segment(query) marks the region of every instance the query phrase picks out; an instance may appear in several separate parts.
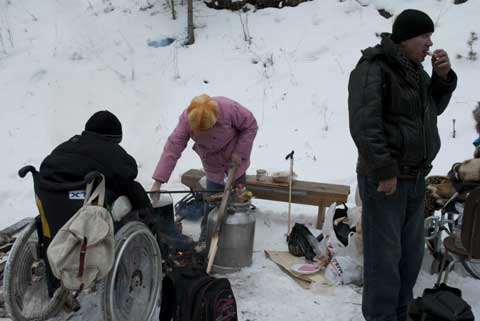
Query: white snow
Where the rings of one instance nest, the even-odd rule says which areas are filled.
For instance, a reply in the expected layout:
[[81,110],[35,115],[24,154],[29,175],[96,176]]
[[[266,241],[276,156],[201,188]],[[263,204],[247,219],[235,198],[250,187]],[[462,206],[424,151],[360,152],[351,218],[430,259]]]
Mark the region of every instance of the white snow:
[[[295,149],[294,169],[300,179],[349,185],[354,192],[356,184],[356,149],[348,131],[347,88],[349,73],[359,58],[360,50],[378,43],[377,33],[390,30],[393,18],[385,19],[376,11],[382,7],[396,15],[406,8],[425,10],[435,22],[434,48],[443,48],[448,51],[459,78],[458,86],[447,110],[439,119],[442,148],[434,163],[433,174],[445,175],[452,163],[470,158],[473,151],[471,143],[476,137],[471,112],[479,99],[478,84],[480,62],[454,58],[459,54],[465,55],[468,50],[467,41],[471,31],[480,32],[480,2],[471,0],[461,5],[454,5],[452,0],[314,0],[293,8],[267,9],[243,13],[209,9],[202,2],[194,1],[195,45],[182,47],[186,34],[186,6],[176,5],[178,20],[172,20],[165,1],[149,1],[155,6],[147,10],[138,10],[148,4],[146,0],[128,0],[108,1],[0,0],[0,137],[2,144],[2,179],[0,183],[0,227],[6,227],[24,217],[36,215],[31,178],[19,179],[17,170],[28,163],[38,167],[43,158],[59,143],[80,132],[89,116],[97,110],[108,109],[118,115],[123,124],[124,136],[122,146],[136,158],[139,166],[139,181],[148,189],[152,182],[150,178],[168,135],[175,126],[180,113],[194,96],[203,93],[231,97],[247,107],[257,116],[259,131],[254,145],[249,174],[261,167],[270,171],[288,169],[289,164],[283,156]],[[263,249],[286,250],[287,204],[255,200],[258,210],[253,265],[229,276],[236,296],[241,321],[337,320],[361,320],[361,289],[349,286],[333,287],[317,286],[309,290],[302,289],[263,254]],[[449,283],[462,289],[475,314],[480,317],[480,282],[459,272],[451,276]],[[201,167],[198,156],[188,147],[165,188],[181,190],[180,175],[187,170]],[[294,220],[314,224],[318,208],[293,205]],[[426,287],[431,287],[436,279],[424,270],[419,277],[415,291],[417,296]],[[158,41],[166,37],[178,39],[169,46],[156,48],[148,46],[149,41]],[[198,225],[187,225],[186,230],[198,235]],[[456,119],[456,138],[452,138],[452,119]],[[251,42],[245,42],[241,21]],[[354,204],[353,192],[348,200]],[[480,51],[478,41],[473,48]],[[426,61],[426,70],[432,70]]]

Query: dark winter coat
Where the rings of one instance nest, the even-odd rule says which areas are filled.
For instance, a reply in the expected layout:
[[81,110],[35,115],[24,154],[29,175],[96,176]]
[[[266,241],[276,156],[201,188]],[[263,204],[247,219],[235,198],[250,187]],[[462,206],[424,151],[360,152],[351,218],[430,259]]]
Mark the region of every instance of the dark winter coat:
[[456,86],[457,80],[456,74],[451,69],[445,82],[433,72],[432,78],[421,68],[418,84],[407,76],[407,71],[401,61],[398,46],[393,43],[388,34],[383,34],[381,44],[365,49],[361,58],[355,69],[351,73],[349,83],[349,111],[350,131],[359,152],[357,167],[357,174],[370,176],[377,180],[381,180],[394,177],[411,177],[420,174],[426,175],[430,169],[432,162],[440,148],[440,140],[437,127],[437,118],[445,109]]
[[108,138],[99,134],[85,131],[81,135],[77,135],[55,148],[50,155],[45,158],[40,167],[40,172],[43,177],[56,182],[65,182],[80,181],[84,179],[85,175],[92,171],[99,171],[105,176],[106,188],[118,195],[128,195],[132,188],[132,185],[138,173],[136,161],[119,145]]

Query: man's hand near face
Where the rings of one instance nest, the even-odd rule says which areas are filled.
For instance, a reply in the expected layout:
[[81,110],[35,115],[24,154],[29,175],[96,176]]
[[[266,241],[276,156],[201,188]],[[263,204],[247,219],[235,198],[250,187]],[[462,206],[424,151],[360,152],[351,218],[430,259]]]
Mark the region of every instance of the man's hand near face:
[[446,51],[442,49],[438,49],[433,52],[432,57],[432,63],[433,71],[440,77],[445,80],[447,79],[447,76],[451,68],[450,60]]

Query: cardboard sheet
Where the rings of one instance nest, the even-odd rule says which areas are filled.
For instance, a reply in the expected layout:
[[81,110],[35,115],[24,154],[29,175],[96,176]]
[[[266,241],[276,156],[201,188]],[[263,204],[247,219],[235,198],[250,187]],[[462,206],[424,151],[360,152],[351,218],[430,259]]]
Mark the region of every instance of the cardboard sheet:
[[325,278],[323,270],[316,273],[307,275],[294,272],[289,269],[293,264],[300,263],[305,263],[304,258],[300,257],[296,257],[292,255],[287,251],[277,251],[265,250],[265,255],[278,265],[281,269],[294,279],[299,285],[308,290],[314,282],[318,282],[324,285],[330,285]]

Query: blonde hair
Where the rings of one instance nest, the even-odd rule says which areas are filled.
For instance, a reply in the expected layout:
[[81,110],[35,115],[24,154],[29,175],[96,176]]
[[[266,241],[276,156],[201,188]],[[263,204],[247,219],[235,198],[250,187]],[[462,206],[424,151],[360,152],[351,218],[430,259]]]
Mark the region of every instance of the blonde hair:
[[216,122],[218,117],[219,111],[218,103],[209,96],[203,93],[202,95],[194,97],[191,102],[187,109],[188,120],[191,127],[193,131],[206,131],[213,127]]

